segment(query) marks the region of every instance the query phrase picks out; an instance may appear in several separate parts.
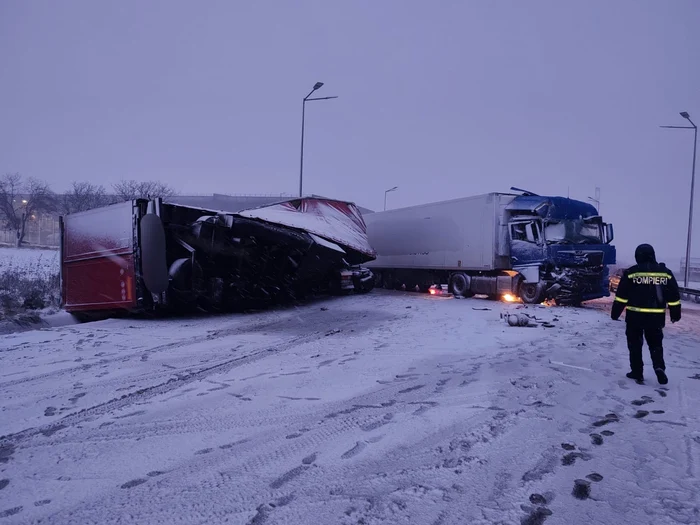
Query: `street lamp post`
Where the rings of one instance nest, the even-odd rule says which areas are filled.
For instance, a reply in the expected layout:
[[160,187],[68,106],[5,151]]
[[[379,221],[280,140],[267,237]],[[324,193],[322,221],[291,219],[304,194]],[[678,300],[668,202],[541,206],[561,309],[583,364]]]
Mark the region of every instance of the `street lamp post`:
[[600,214],[600,188],[596,186],[595,191],[595,198],[589,196],[587,199],[596,204],[596,209],[598,214]]
[[387,190],[385,190],[384,203],[384,211],[386,211],[387,203],[387,194],[390,192],[396,191],[398,189],[398,185]]
[[662,128],[683,129],[694,129],[694,142],[692,168],[690,198],[687,240],[685,262],[684,283],[684,287],[688,288],[689,283],[690,259],[692,236],[692,224],[694,197],[695,173],[696,160],[698,128],[690,118],[689,113],[684,111],[679,114],[691,124],[691,126],[661,126]]
[[330,99],[338,98],[338,96],[321,97],[315,98],[310,98],[312,94],[324,85],[322,82],[317,82],[309,94],[303,99],[302,108],[302,118],[301,141],[300,166],[299,185],[299,197],[303,198],[303,170],[304,148],[304,139],[305,117],[305,105],[307,101],[327,100]]

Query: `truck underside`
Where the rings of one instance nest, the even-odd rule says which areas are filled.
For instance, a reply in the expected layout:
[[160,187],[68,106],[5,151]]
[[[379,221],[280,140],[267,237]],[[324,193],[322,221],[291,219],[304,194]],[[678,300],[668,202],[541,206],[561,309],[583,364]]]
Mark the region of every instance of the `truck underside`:
[[179,207],[168,210],[170,216],[165,215],[168,274],[170,282],[168,304],[181,311],[194,307],[209,311],[249,308],[268,303],[303,298],[310,294],[325,293],[340,293],[344,290],[354,290],[354,285],[348,286],[346,275],[354,276],[358,291],[365,292],[371,289],[372,278],[367,278],[368,270],[354,269],[346,257],[357,263],[361,258],[349,256],[346,250],[339,251],[337,245],[319,242],[307,232],[247,218],[226,216],[211,216],[199,217],[196,210]]
[[[374,254],[364,236],[364,222],[353,204],[323,199],[297,199],[238,213],[220,212],[154,201],[138,200],[62,218],[62,295],[65,310],[84,316],[118,312],[215,312],[257,308],[277,302],[304,298],[310,295],[330,293],[367,292],[374,287],[374,275],[360,264],[373,258]],[[109,222],[119,222],[121,228],[107,227]]]

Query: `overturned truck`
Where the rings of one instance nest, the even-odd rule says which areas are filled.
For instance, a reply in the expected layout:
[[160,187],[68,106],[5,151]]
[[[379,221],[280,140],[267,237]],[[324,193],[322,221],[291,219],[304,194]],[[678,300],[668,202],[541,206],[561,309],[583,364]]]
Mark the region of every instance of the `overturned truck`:
[[318,198],[299,198],[234,212],[212,210],[155,200],[138,199],[61,217],[61,295],[63,309],[83,317],[121,312],[142,313],[154,312],[227,311],[262,307],[272,303],[320,294],[363,293],[372,290],[374,279],[371,271],[361,265],[376,256],[367,239],[364,220],[356,206],[348,202]]

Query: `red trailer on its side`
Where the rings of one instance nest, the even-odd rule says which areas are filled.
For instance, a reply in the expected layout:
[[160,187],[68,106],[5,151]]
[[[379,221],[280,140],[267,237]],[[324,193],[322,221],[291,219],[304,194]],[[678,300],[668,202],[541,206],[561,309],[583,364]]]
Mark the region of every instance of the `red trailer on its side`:
[[293,199],[236,213],[203,209],[155,200],[138,199],[61,217],[61,286],[63,307],[67,311],[79,315],[124,311],[136,313],[163,310],[179,312],[195,309],[217,311],[252,307],[278,300],[303,297],[307,294],[337,292],[354,290],[364,292],[372,289],[374,280],[370,270],[359,266],[376,255],[368,243],[364,220],[354,204],[341,201],[315,199]]
[[133,310],[138,308],[139,284],[137,268],[139,268],[139,230],[136,226],[140,218],[142,206],[135,202],[131,201],[68,215],[60,218],[61,234],[61,274],[62,300],[65,310],[71,312],[126,309]]

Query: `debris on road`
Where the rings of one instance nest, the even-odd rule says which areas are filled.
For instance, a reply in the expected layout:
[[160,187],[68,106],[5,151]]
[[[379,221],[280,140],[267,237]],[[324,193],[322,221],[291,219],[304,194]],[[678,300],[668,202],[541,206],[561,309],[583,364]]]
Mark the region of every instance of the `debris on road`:
[[525,314],[511,313],[509,314],[501,314],[501,317],[505,319],[505,320],[509,326],[520,327],[533,327],[537,326],[529,316]]
[[[500,317],[502,319],[510,326],[515,327],[534,327],[541,326],[545,328],[555,328],[556,326],[551,322],[543,320],[534,315],[522,312],[501,312]],[[553,320],[558,320],[558,317]]]
[[566,363],[549,360],[549,363],[555,365],[563,366],[576,369],[592,372],[593,371],[589,368],[566,364]]

